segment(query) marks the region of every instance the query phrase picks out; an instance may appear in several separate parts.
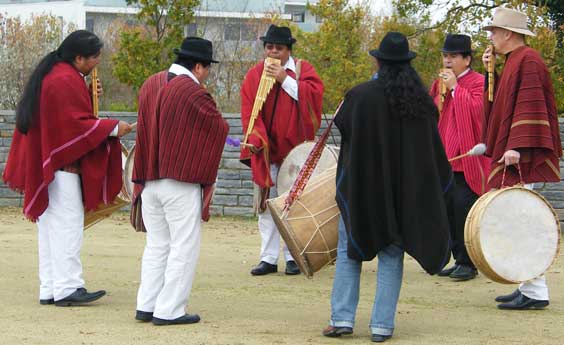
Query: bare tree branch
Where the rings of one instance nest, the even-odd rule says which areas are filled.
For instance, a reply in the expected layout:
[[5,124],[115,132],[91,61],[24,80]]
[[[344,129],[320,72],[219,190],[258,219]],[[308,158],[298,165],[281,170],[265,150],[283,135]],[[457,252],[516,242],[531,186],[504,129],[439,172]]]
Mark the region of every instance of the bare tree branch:
[[480,8],[487,10],[491,10],[500,6],[508,2],[505,0],[502,4],[496,5],[488,5],[481,3],[472,3],[466,6],[456,6],[448,10],[450,16],[447,16],[442,20],[431,26],[423,28],[416,30],[413,34],[408,37],[410,38],[414,38],[428,31],[434,30],[440,27],[453,20],[452,18],[457,18],[462,15],[466,12],[473,9]]

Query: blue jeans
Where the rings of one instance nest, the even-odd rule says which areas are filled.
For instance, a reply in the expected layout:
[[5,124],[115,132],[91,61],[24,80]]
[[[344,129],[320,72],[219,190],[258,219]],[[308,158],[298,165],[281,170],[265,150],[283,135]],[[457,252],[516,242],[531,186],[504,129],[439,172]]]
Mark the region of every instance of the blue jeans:
[[[372,334],[387,335],[392,335],[394,328],[394,321],[402,282],[404,250],[393,244],[378,252],[378,261],[377,284],[370,324]],[[339,223],[338,242],[336,268],[331,300],[331,318],[330,325],[336,327],[354,327],[356,311],[359,299],[360,277],[362,266],[362,262],[350,259],[347,255],[347,235],[344,223],[341,216]]]

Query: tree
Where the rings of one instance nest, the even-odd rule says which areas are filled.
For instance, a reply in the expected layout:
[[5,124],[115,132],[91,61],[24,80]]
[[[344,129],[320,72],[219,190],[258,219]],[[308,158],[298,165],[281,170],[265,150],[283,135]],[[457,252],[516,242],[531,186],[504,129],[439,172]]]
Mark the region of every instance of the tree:
[[194,20],[194,8],[199,5],[200,0],[127,0],[127,4],[139,6],[140,10],[137,16],[141,24],[121,33],[118,51],[112,58],[114,65],[113,73],[120,81],[129,85],[138,90],[147,77],[165,68],[172,59],[172,50],[180,45],[182,40],[185,26]]
[[[485,21],[491,18],[495,8],[504,5],[527,13],[531,26],[536,33],[536,37],[527,38],[527,43],[541,53],[552,75],[558,108],[560,112],[564,111],[564,81],[562,77],[564,70],[564,52],[557,48],[557,39],[558,31],[554,29],[554,14],[558,14],[561,8],[560,1],[544,0],[394,0],[398,21],[410,23],[416,29],[410,33],[411,42],[417,42],[414,46],[417,52],[434,52],[437,56],[436,63],[431,63],[436,71],[440,66],[439,53],[442,42],[429,39],[430,35],[442,37],[449,32],[465,33],[472,36],[476,50],[475,56],[477,60],[473,67],[480,71],[484,70],[479,58],[488,43],[486,32],[480,29]],[[438,11],[445,12],[444,17],[431,24],[432,14]],[[426,82],[430,82],[427,71],[430,66],[426,64],[422,66],[418,65],[425,71],[423,75]],[[417,58],[415,63],[419,64]],[[562,30],[561,26],[558,30]]]
[[323,20],[317,32],[308,33],[300,30],[294,25],[292,29],[298,41],[294,49],[297,57],[306,59],[313,64],[324,83],[325,89],[323,100],[323,109],[325,113],[333,112],[348,90],[359,83],[370,79],[372,67],[371,58],[368,53],[371,34],[370,22],[367,8],[362,4],[351,6],[347,0],[320,0],[315,6],[307,5],[311,12]]
[[564,45],[564,1],[560,0],[536,0],[535,3],[539,6],[546,6],[548,14],[552,21],[552,28],[555,32],[556,30],[558,46],[561,49]]
[[25,22],[18,17],[12,18],[5,18],[0,14],[0,49],[0,90],[0,109],[15,109],[24,86],[33,70],[41,58],[57,48],[67,34],[75,30],[74,25],[67,25],[58,17],[45,15],[33,17]]
[[[221,111],[226,112],[240,112],[240,87],[247,72],[253,66],[263,57],[263,47],[258,38],[266,29],[271,21],[260,18],[255,18],[249,10],[250,0],[238,0],[238,8],[245,13],[250,13],[249,18],[220,18],[200,17],[196,18],[193,28],[199,36],[212,41],[214,50],[214,56],[220,63],[214,64],[205,83]],[[200,10],[209,11],[206,7],[210,1],[203,1]]]

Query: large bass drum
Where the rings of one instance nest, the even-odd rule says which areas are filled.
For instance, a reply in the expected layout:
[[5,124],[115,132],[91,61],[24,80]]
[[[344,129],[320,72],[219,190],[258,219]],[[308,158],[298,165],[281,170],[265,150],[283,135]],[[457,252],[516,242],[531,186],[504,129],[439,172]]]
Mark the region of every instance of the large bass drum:
[[335,200],[336,192],[336,165],[312,178],[308,183],[300,197],[292,205],[287,214],[283,214],[284,202],[288,194],[287,192],[276,198],[267,200],[268,207],[280,233],[293,257],[303,273],[308,277],[312,277],[315,272],[336,259],[338,238],[338,225],[340,212]]
[[[280,167],[276,183],[276,187],[278,195],[281,195],[291,189],[302,167],[309,155],[315,145],[315,141],[306,141],[292,149],[284,160]],[[325,145],[322,154],[316,167],[311,177],[313,177],[337,164],[339,153],[339,148],[329,145]]]
[[130,203],[132,194],[129,187],[131,178],[131,175],[127,175],[127,163],[133,150],[129,152],[122,143],[121,150],[122,148],[122,167],[123,171],[122,176],[122,187],[121,191],[115,199],[110,204],[100,204],[96,210],[86,212],[84,216],[84,231],[104,219],[108,217],[113,213],[119,210]]
[[471,209],[467,217],[465,227],[465,244],[471,259],[481,273],[496,282],[508,284],[525,282],[540,276],[546,272],[558,255],[560,242],[560,226],[558,218],[554,210],[544,197],[533,191],[519,186],[488,192],[478,199]]

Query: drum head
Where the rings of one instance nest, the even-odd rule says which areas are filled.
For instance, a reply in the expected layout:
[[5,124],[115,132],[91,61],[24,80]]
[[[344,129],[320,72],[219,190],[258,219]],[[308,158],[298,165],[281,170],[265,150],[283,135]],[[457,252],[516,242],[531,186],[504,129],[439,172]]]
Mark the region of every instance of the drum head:
[[[278,195],[281,195],[291,189],[302,167],[313,148],[315,144],[312,140],[301,144],[292,149],[283,162],[280,167],[276,183]],[[337,163],[338,157],[338,150],[334,147],[326,145],[323,150],[322,154],[316,167],[311,177],[315,176],[329,168],[333,167]]]
[[478,223],[480,244],[484,257],[488,264],[495,273],[507,280],[515,282],[524,282],[542,275],[551,265],[558,253],[560,232],[558,220],[552,208],[543,197],[532,191],[522,188],[509,188],[496,195],[487,204]]
[[135,146],[133,146],[129,152],[123,169],[123,182],[125,190],[128,195],[128,196],[130,200],[133,194],[133,189],[134,185],[132,181],[132,177],[135,155]]

